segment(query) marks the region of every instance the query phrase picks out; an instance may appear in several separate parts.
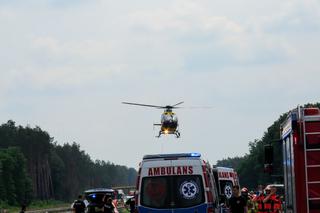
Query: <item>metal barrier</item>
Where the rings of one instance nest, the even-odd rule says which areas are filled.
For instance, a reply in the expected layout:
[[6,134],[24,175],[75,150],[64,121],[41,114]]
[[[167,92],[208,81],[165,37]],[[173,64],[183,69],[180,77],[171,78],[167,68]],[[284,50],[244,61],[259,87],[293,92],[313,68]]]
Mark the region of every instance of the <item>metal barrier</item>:
[[49,213],[64,212],[72,212],[72,209],[69,207],[61,207],[59,208],[44,209],[36,210],[31,210],[25,212],[27,213]]

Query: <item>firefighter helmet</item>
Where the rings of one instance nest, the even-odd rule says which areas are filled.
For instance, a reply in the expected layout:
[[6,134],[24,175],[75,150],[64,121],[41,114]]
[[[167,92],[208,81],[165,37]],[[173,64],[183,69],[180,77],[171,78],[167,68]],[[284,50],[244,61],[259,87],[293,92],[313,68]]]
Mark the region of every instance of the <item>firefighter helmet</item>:
[[241,192],[246,193],[248,193],[248,189],[245,187],[244,186],[241,190]]

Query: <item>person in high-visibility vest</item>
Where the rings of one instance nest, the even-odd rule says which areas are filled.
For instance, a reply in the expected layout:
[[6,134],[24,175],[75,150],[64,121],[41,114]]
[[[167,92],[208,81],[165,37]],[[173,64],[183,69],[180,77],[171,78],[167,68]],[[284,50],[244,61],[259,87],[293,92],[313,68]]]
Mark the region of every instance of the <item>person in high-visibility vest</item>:
[[248,209],[248,213],[256,213],[256,202],[254,202],[254,197],[255,199],[256,195],[253,191],[250,191],[248,194],[248,198],[249,198],[247,203]]
[[263,201],[265,198],[265,197],[264,193],[260,193],[260,194],[256,196],[253,200],[253,201],[257,203],[257,213],[266,213]]
[[256,209],[257,211],[255,212],[260,213],[266,213],[264,206],[263,200],[265,199],[264,189],[262,185],[259,185],[258,188],[258,193],[253,199],[253,203],[254,201]]
[[281,202],[280,198],[276,195],[276,187],[272,186],[267,186],[265,190],[266,195],[264,199],[263,200],[265,212],[272,213],[280,213],[281,211]]

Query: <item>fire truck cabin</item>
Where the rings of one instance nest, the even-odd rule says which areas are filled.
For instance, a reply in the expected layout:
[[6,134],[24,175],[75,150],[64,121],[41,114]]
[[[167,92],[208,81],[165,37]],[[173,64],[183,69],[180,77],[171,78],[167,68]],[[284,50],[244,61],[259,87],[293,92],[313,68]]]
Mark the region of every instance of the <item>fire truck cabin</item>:
[[319,108],[307,108],[299,107],[291,111],[290,111],[286,120],[281,126],[281,136],[283,148],[284,181],[285,189],[285,204],[284,208],[287,213],[320,213],[320,112]]

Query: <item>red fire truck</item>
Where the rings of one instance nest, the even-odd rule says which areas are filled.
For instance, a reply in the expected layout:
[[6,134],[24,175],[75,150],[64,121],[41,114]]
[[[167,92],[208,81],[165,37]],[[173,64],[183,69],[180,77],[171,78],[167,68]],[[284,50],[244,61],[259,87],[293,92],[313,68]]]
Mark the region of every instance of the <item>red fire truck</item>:
[[284,181],[285,191],[285,198],[284,209],[286,213],[320,213],[320,108],[311,108],[297,107],[297,108],[289,112],[288,116],[281,126],[281,138],[283,150]]

